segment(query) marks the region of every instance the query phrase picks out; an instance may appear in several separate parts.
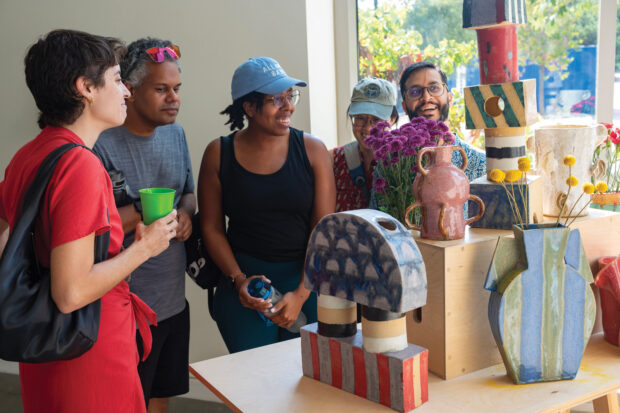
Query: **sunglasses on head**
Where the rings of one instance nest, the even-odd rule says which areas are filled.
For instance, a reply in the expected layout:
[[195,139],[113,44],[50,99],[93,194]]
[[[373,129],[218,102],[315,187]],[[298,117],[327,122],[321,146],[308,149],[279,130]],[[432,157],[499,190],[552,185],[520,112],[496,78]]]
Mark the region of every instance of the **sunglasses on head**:
[[160,63],[166,60],[164,52],[166,52],[170,58],[175,59],[180,59],[181,55],[179,47],[175,45],[171,45],[166,47],[157,47],[151,48],[146,50],[147,55],[148,54],[152,61]]

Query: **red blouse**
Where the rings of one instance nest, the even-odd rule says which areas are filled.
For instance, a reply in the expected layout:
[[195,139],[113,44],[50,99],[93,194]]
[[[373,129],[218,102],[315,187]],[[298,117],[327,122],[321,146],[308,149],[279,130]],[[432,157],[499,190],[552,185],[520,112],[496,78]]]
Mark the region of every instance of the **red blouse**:
[[[351,178],[345,157],[343,147],[333,148],[333,167],[336,183],[336,212],[358,209],[368,208],[368,200],[364,197],[364,193],[359,187],[355,185]],[[372,183],[374,171],[374,166],[372,166],[370,171],[365,171],[366,185],[370,193],[372,187]],[[360,159],[363,160],[362,153],[359,151]]]

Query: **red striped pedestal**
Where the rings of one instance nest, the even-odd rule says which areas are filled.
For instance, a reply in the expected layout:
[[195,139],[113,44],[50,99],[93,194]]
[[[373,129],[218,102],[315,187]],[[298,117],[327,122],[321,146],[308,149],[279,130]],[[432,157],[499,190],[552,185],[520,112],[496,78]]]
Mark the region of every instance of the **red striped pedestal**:
[[428,350],[412,344],[399,352],[371,353],[362,349],[363,338],[360,329],[354,336],[342,338],[331,338],[319,335],[317,331],[317,322],[301,328],[301,343],[303,372],[305,376],[312,378],[401,412],[411,411],[428,400]]

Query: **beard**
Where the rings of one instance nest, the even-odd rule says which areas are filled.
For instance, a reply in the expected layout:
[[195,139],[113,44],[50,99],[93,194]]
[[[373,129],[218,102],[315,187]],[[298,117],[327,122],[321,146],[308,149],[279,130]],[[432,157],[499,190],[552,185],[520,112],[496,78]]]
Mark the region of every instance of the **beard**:
[[[439,107],[439,113],[440,115],[438,120],[444,122],[448,119],[449,113],[449,103],[445,103],[447,104],[439,105],[435,105]],[[419,114],[417,109],[412,111],[408,106],[407,109],[407,114],[410,120],[411,120],[417,117],[421,117],[423,116]],[[422,107],[424,105],[419,103],[418,107]]]

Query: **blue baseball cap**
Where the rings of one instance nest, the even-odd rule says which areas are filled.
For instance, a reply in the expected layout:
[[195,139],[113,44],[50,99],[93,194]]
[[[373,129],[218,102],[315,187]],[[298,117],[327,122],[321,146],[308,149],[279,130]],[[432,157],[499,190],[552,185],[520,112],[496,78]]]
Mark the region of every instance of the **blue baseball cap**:
[[233,101],[247,94],[255,91],[266,94],[278,94],[283,92],[293,86],[307,86],[306,82],[287,76],[287,75],[276,60],[268,57],[257,57],[255,58],[250,58],[236,69],[233,76],[231,86],[231,92]]

